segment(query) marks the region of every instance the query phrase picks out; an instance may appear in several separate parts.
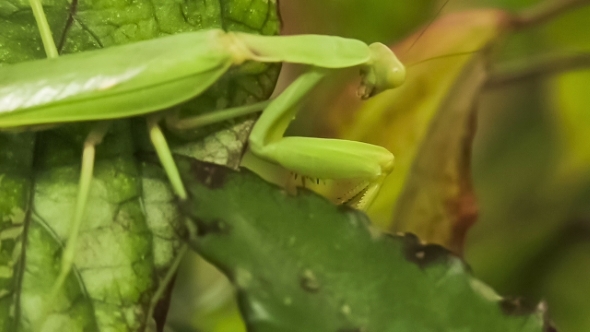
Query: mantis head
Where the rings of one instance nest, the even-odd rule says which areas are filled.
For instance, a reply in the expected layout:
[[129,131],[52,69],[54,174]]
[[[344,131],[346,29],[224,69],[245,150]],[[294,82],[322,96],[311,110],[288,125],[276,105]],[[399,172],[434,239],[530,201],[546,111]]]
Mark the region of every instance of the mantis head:
[[386,90],[400,86],[404,82],[406,75],[406,71],[404,66],[390,49],[385,45],[381,43],[374,43],[369,46],[371,53],[371,60],[360,70],[363,77],[361,86],[359,90],[359,94],[364,100]]

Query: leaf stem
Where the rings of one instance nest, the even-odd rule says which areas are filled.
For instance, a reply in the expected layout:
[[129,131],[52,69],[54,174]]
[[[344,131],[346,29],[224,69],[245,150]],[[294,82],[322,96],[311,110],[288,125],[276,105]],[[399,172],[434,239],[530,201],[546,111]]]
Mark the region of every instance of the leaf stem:
[[[577,70],[590,69],[590,53],[578,53],[580,54],[566,55],[548,58],[539,59],[524,67],[517,69],[505,69],[491,72],[484,88],[491,89],[502,87],[507,85],[532,79],[544,77]],[[505,66],[514,68],[515,66]]]
[[590,0],[547,0],[535,6],[525,9],[511,17],[511,25],[513,29],[518,30],[540,24],[552,19],[569,10],[588,5],[590,5]]

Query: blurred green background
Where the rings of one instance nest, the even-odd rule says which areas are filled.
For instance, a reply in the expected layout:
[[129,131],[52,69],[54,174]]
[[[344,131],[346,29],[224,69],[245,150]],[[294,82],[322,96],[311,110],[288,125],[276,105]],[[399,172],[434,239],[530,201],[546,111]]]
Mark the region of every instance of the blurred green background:
[[[590,332],[590,205],[590,88],[590,69],[557,75],[550,78],[531,80],[484,92],[480,99],[478,129],[473,147],[473,175],[480,213],[477,223],[468,233],[464,257],[478,277],[503,295],[523,296],[533,301],[545,300],[548,304],[550,315],[561,332]],[[281,3],[284,34],[315,33],[337,35],[360,39],[367,42],[380,41],[392,44],[439,15],[467,9],[492,7],[516,11],[538,3],[532,0],[451,0],[447,2],[424,0],[410,1],[371,0],[288,0]],[[244,329],[235,308],[231,289],[218,272],[192,254],[182,266],[177,280],[169,315],[169,326],[174,331],[240,331]],[[539,55],[568,55],[590,52],[589,28],[590,7],[568,12],[545,24],[508,36],[494,57],[495,63],[526,64],[530,59]],[[306,133],[321,132],[321,125],[314,116],[299,116],[295,130]]]

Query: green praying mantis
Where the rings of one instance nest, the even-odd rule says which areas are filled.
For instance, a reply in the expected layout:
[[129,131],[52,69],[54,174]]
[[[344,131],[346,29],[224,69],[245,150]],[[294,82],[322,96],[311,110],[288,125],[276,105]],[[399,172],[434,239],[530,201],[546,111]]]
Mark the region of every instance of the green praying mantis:
[[[83,148],[79,186],[68,239],[62,255],[60,272],[52,290],[52,294],[61,288],[72,267],[78,233],[82,221],[93,173],[95,149],[107,132],[111,120],[132,117],[145,117],[150,139],[174,191],[179,199],[186,199],[187,194],[160,125],[161,121],[179,130],[194,128],[263,110],[248,139],[250,151],[258,157],[281,166],[302,176],[323,179],[360,179],[361,184],[346,194],[347,203],[362,208],[369,204],[393,166],[394,156],[383,147],[352,141],[306,137],[282,137],[297,110],[297,105],[331,70],[359,66],[363,77],[359,93],[364,99],[402,84],[405,78],[405,68],[389,48],[379,42],[369,45],[356,40],[321,35],[267,36],[211,30],[187,33],[94,51],[58,56],[40,0],[30,0],[48,58],[0,67],[0,130],[38,130],[69,123],[87,121],[96,123],[86,138]],[[309,65],[309,70],[300,76],[272,101],[223,110],[196,117],[181,119],[173,112],[160,111],[200,95],[233,66],[237,66],[247,61],[266,62],[288,62]]]

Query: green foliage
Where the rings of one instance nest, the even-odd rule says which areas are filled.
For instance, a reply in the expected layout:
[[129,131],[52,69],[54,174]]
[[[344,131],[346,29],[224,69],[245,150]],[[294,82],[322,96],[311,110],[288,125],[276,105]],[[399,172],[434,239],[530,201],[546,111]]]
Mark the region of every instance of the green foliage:
[[[67,237],[77,190],[83,140],[91,128],[90,124],[67,125],[37,133],[0,133],[0,221],[2,257],[0,320],[2,331],[29,331],[34,327],[49,331],[139,331],[154,324],[151,316],[166,279],[180,249],[183,230],[179,214],[165,177],[159,168],[139,163],[135,156],[139,147],[145,146],[145,126],[140,118],[137,122],[122,120],[114,123],[104,141],[98,148],[94,176],[75,260],[75,267],[58,298],[48,299],[47,294],[58,273],[63,246]],[[177,4],[145,1],[130,5],[125,1],[83,1],[71,3],[64,2],[45,3],[48,18],[61,53],[79,52],[176,33],[214,27],[257,33],[277,34],[278,21],[273,1],[233,1]],[[254,64],[231,73],[198,100],[179,106],[199,112],[266,99],[272,91],[279,67]],[[44,57],[39,36],[28,3],[0,1],[0,12],[0,66]],[[177,137],[175,148],[178,152],[196,156],[206,156],[224,164],[237,165],[251,121],[237,121],[210,137],[186,140]],[[49,302],[53,311],[46,317],[40,314]],[[222,146],[211,146],[210,141],[221,141]]]
[[434,331],[442,328],[446,330],[509,331],[544,331],[543,310],[531,310],[529,314],[514,316],[510,314],[528,312],[520,308],[510,308],[509,301],[503,301],[489,288],[471,277],[465,265],[448,251],[437,245],[422,245],[414,235],[389,236],[374,228],[363,213],[350,209],[336,207],[325,199],[305,191],[294,197],[247,171],[233,172],[223,167],[182,159],[176,159],[189,192],[189,199],[181,206],[192,222],[191,246],[227,274],[238,290],[238,301],[249,331]]
[[[246,171],[238,173],[185,158],[180,160],[192,198],[179,210],[162,169],[140,157],[151,151],[142,119],[115,122],[100,148],[74,269],[63,290],[51,303],[53,310],[44,322],[44,331],[140,331],[162,329],[170,291],[167,287],[187,237],[192,247],[228,275],[238,291],[239,305],[249,331],[413,331],[460,328],[476,331],[541,331],[549,328],[543,307],[524,308],[518,301],[503,300],[469,273],[464,263],[440,247],[422,244],[410,235],[387,236],[369,225],[364,214],[337,208],[307,191],[293,198]],[[467,258],[474,263],[476,275],[504,292],[548,299],[556,318],[565,331],[588,331],[586,292],[581,290],[590,270],[584,260],[588,254],[588,160],[587,73],[564,75],[546,85],[534,81],[509,89],[496,100],[487,98],[476,143],[474,182],[483,213],[466,247]],[[30,331],[47,301],[46,295],[58,271],[77,188],[82,143],[91,125],[75,124],[35,133],[0,132],[0,331]],[[399,166],[394,193],[382,204],[380,225],[393,221],[391,203],[401,197],[396,223],[407,222],[427,239],[445,243],[450,237],[436,227],[448,228],[459,213],[473,213],[472,206],[447,199],[472,190],[461,181],[469,180],[470,133],[465,126],[473,120],[465,102],[473,101],[484,80],[483,61],[490,59],[478,56],[453,68],[448,62],[433,62],[394,103],[373,103],[372,125],[359,121],[362,130],[396,143]],[[275,0],[193,1],[44,1],[56,42],[62,53],[79,52],[187,31],[213,27],[274,35],[280,30]],[[284,1],[286,32],[330,33],[372,41],[386,41],[402,35],[434,13],[433,1],[408,2],[343,0],[321,1]],[[272,91],[279,67],[250,63],[227,74],[203,96],[179,106],[185,116],[267,99]],[[175,153],[238,168],[252,118],[230,121],[195,133],[167,132]],[[574,52],[587,48],[587,8],[545,27],[510,37],[500,58],[511,59],[559,48]],[[0,66],[45,57],[35,23],[26,1],[0,0]],[[226,297],[201,294],[171,305],[171,325],[175,331],[239,331],[244,327]],[[457,52],[437,47],[462,34],[447,32],[443,37],[429,38],[428,34],[406,41],[397,53],[431,51],[433,56]],[[329,118],[337,123],[328,132],[333,135],[350,117],[341,99]],[[181,274],[173,302],[197,281]],[[457,45],[479,49],[497,30]],[[199,312],[192,303],[213,298]],[[503,2],[518,9],[532,1]],[[472,13],[469,20],[485,23]],[[448,7],[460,6],[460,0],[450,2]],[[183,212],[190,217],[187,231]],[[399,121],[384,131],[385,123]],[[453,177],[446,174],[450,160]],[[211,271],[211,280],[222,279]]]

